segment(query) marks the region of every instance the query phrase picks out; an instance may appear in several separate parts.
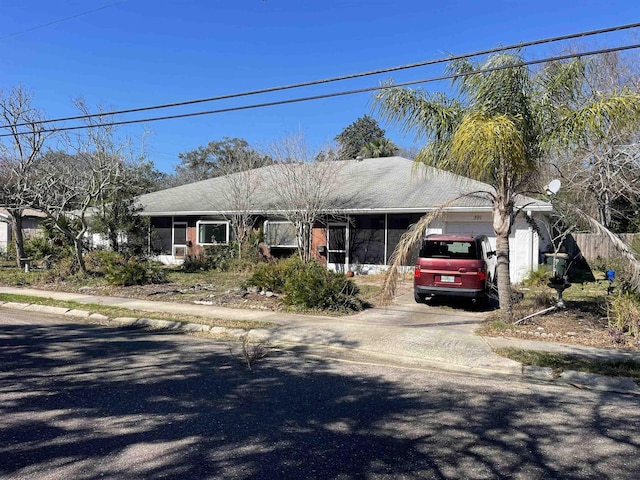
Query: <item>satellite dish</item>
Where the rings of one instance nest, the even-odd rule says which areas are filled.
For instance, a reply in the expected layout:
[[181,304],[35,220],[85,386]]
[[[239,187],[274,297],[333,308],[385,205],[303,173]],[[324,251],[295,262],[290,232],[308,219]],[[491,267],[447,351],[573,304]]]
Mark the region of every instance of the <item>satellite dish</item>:
[[548,185],[545,189],[547,195],[551,195],[556,194],[559,190],[561,186],[561,181],[557,179],[553,179]]

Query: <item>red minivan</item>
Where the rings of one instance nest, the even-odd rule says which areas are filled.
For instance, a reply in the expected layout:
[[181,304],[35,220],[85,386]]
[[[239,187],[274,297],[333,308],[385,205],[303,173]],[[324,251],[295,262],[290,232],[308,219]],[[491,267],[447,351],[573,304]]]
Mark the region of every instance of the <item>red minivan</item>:
[[439,296],[464,297],[475,299],[488,299],[492,291],[496,286],[496,253],[492,249],[488,238],[483,235],[470,236],[460,235],[433,234],[428,236],[423,240],[414,271],[414,297],[416,302],[424,303],[427,297]]

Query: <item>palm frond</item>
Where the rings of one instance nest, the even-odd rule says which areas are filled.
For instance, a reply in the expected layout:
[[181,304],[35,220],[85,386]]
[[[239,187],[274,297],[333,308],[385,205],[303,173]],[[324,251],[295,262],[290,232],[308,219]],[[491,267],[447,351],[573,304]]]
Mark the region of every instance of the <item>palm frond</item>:
[[[373,109],[389,123],[400,128],[404,134],[414,133],[416,140],[432,139],[437,140],[450,137],[461,117],[462,108],[457,101],[448,98],[442,94],[428,96],[423,90],[406,88],[386,88],[380,90],[373,99]],[[392,82],[385,85],[392,85]]]
[[621,254],[625,258],[629,261],[631,268],[631,276],[632,274],[631,284],[635,291],[640,291],[640,262],[632,250],[623,240],[597,220],[584,212],[584,211],[574,205],[563,202],[562,207],[569,210],[589,225],[591,229],[610,241]]
[[489,116],[483,113],[472,113],[463,120],[453,137],[450,153],[438,167],[442,168],[457,174],[488,182],[493,185],[498,185],[498,181],[507,174],[519,178],[527,174],[533,167],[520,129],[515,119],[502,115]]
[[564,109],[564,114],[559,120],[551,133],[551,140],[563,145],[570,145],[583,142],[589,139],[602,138],[611,127],[618,128],[624,128],[630,125],[637,125],[640,121],[640,93],[624,90],[622,91],[596,97],[581,108],[574,110]]
[[556,61],[547,63],[541,71],[536,77],[535,81],[540,91],[541,101],[548,104],[563,104],[570,105],[578,102],[586,68],[587,65],[585,61],[579,58],[575,58],[568,62],[564,62]]
[[424,237],[424,233],[430,224],[444,215],[447,208],[460,198],[467,196],[464,195],[439,206],[434,210],[423,216],[419,221],[412,225],[401,237],[396,247],[389,260],[389,267],[385,274],[381,296],[383,305],[389,304],[396,294],[397,283],[400,275],[400,269],[407,261],[412,250],[418,246]]

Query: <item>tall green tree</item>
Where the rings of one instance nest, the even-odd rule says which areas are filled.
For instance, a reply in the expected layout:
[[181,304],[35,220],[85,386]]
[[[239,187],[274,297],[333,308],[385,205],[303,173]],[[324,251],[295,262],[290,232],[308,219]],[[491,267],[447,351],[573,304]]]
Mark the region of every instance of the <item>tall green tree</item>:
[[338,156],[340,160],[356,159],[363,147],[375,139],[383,138],[385,134],[385,130],[380,127],[375,119],[367,115],[364,115],[345,128],[341,133],[337,135],[334,139],[339,145],[339,149]]
[[365,158],[374,158],[389,157],[395,155],[399,149],[392,141],[386,138],[375,138],[365,145],[360,149],[359,155]]
[[243,170],[248,164],[255,168],[273,163],[269,157],[261,154],[252,148],[245,139],[224,137],[221,141],[212,141],[205,146],[201,146],[194,150],[178,154],[181,162],[176,168],[176,174],[179,183],[184,184],[224,175]]
[[137,196],[155,190],[157,179],[162,177],[162,173],[157,171],[151,162],[144,159],[128,161],[124,161],[122,174],[114,179],[114,183],[111,189],[105,189],[101,192],[91,216],[91,232],[103,235],[107,240],[111,250],[117,252],[126,251],[133,254],[143,254],[147,248],[148,218],[138,215],[141,209],[136,200]]
[[458,94],[451,98],[442,93],[428,94],[421,90],[402,88],[384,88],[375,96],[374,106],[383,118],[426,142],[414,160],[428,165],[487,183],[492,188],[482,193],[493,204],[493,225],[496,236],[498,291],[500,306],[506,318],[511,318],[512,312],[509,255],[509,236],[517,212],[515,207],[517,195],[532,192],[532,184],[546,153],[563,148],[570,148],[606,131],[609,124],[622,125],[636,122],[640,115],[640,96],[637,92],[624,89],[597,96],[580,105],[571,105],[562,100],[579,85],[578,79],[584,74],[584,64],[579,60],[549,65],[536,75],[523,65],[520,51],[493,55],[481,64],[462,59],[451,63],[449,68],[456,76],[452,84]]

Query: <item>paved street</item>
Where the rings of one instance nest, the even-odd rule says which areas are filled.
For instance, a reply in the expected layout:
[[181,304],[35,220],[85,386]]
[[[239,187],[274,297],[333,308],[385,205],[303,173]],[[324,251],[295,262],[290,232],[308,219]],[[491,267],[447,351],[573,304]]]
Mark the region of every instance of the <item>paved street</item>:
[[640,468],[640,407],[637,396],[591,391],[541,383],[527,383],[517,377],[499,376],[482,378],[410,368],[389,367],[306,356],[302,350],[274,352],[258,362],[252,372],[243,365],[240,347],[193,336],[120,329],[79,323],[31,312],[3,309],[0,313],[0,470],[1,478],[57,479],[110,478],[128,479],[169,478],[593,478],[635,479]]

